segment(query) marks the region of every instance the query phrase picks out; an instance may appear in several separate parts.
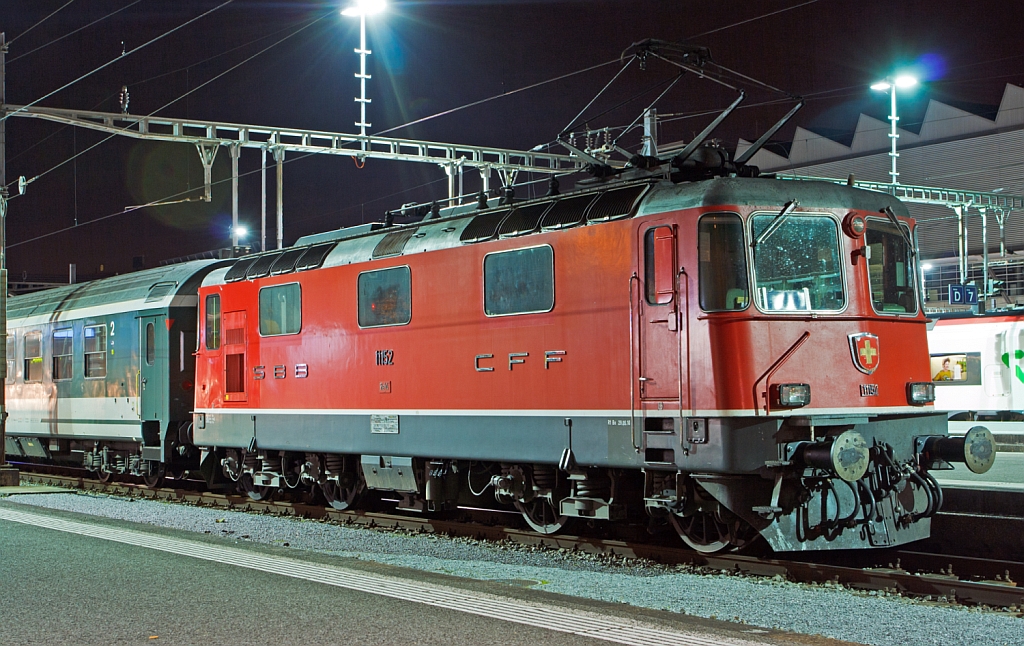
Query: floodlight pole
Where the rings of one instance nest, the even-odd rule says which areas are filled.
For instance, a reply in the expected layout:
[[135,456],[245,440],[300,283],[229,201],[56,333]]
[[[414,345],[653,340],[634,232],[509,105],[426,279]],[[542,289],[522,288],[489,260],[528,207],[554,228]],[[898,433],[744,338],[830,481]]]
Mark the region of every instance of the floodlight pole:
[[362,139],[360,143],[361,150],[366,150],[366,130],[371,124],[367,123],[366,118],[366,105],[372,101],[366,97],[366,81],[372,77],[366,73],[367,56],[372,52],[366,48],[366,11],[359,11],[360,29],[360,47],[354,51],[360,56],[360,72],[354,75],[360,79],[360,86],[361,92],[360,96],[354,100],[360,104],[360,120],[355,125],[360,128],[360,136]]
[[6,247],[5,234],[8,199],[6,184],[5,152],[6,136],[6,104],[5,81],[5,63],[7,48],[5,33],[0,32],[0,486],[17,486],[20,482],[19,470],[6,462],[6,423],[8,416],[5,393],[5,386],[7,378],[7,357],[6,353],[7,327],[7,288]]
[[891,142],[891,150],[889,154],[891,158],[891,172],[890,170],[891,181],[893,185],[898,184],[897,159],[898,155],[897,150],[897,141],[899,137],[897,129],[897,123],[899,119],[897,113],[897,107],[896,86],[895,79],[890,81],[891,111],[889,118],[891,125],[891,131],[889,135]]

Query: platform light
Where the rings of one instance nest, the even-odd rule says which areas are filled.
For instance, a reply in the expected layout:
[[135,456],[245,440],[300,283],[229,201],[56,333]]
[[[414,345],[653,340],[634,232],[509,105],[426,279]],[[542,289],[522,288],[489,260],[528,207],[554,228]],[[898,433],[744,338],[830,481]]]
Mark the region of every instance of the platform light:
[[891,111],[889,118],[891,125],[891,131],[889,135],[891,142],[891,150],[889,154],[891,158],[891,183],[894,185],[898,184],[898,174],[896,164],[897,154],[897,140],[899,136],[897,129],[898,116],[897,111],[897,88],[906,89],[917,85],[918,81],[914,76],[907,74],[898,74],[870,85],[871,89],[877,91],[889,91],[891,99]]
[[240,241],[245,238],[248,234],[247,228],[243,225],[239,225],[232,228],[232,235]]

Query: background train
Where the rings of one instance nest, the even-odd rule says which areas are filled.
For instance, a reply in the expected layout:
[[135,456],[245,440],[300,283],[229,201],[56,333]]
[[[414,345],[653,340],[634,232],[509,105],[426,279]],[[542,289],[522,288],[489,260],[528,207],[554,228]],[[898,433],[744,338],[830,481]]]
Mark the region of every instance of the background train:
[[936,387],[936,410],[948,411],[950,432],[961,435],[981,420],[994,435],[998,444],[1008,446],[1024,444],[1024,313],[1009,311],[997,311],[984,316],[967,313],[959,315],[937,315],[935,325],[928,333],[932,377]]
[[[528,201],[491,200],[444,210],[407,225],[366,225],[302,238],[293,247],[224,263],[192,263],[11,299],[8,453],[78,461],[91,470],[149,476],[199,469],[209,483],[234,482],[256,499],[283,488],[317,489],[338,509],[379,492],[401,496],[401,508],[428,512],[467,503],[514,506],[537,532],[556,532],[573,519],[666,522],[692,547],[706,552],[741,546],[760,535],[777,551],[892,546],[926,537],[942,496],[929,470],[960,462],[983,472],[994,459],[992,436],[981,426],[961,438],[946,438],[946,415],[936,412],[913,242],[914,224],[896,198],[839,185],[736,176],[677,182],[658,171],[625,173],[622,179]],[[90,376],[103,346],[107,376]]]

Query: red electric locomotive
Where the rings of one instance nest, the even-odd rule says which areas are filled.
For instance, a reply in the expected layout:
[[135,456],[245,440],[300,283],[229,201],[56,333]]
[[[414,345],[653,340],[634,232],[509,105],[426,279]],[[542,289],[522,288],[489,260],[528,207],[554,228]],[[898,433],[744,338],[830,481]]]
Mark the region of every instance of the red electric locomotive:
[[669,521],[687,543],[705,552],[740,546],[761,534],[776,551],[893,546],[926,537],[942,496],[929,470],[965,460],[979,470],[992,463],[992,437],[981,428],[966,438],[946,438],[946,415],[935,413],[914,247],[914,223],[896,198],[839,185],[737,176],[677,183],[663,177],[609,183],[529,201],[481,201],[404,225],[365,225],[301,239],[292,248],[248,257],[208,275],[200,291],[200,329],[193,436],[207,477],[235,479],[256,499],[280,487],[319,487],[332,505],[344,509],[368,491],[397,492],[406,509],[433,510],[491,497],[520,511],[534,530],[554,533],[573,517],[616,521],[646,514]]

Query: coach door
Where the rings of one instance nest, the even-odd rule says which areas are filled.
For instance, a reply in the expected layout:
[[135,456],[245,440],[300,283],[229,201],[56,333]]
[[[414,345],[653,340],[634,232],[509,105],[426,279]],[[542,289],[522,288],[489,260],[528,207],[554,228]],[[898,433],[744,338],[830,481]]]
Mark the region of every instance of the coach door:
[[225,401],[236,402],[247,402],[246,366],[247,362],[246,321],[246,311],[225,312],[223,318],[223,341]]
[[140,376],[139,383],[141,402],[140,407],[143,420],[162,420],[167,417],[168,369],[168,337],[165,316],[140,316],[141,329],[140,333],[141,347]]
[[639,242],[640,247],[639,294],[633,294],[638,303],[639,343],[639,391],[641,399],[680,401],[680,362],[686,317],[679,314],[681,310],[677,276],[677,239],[675,226],[670,224],[656,224],[639,229]]

